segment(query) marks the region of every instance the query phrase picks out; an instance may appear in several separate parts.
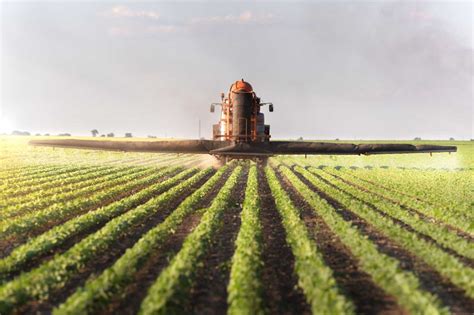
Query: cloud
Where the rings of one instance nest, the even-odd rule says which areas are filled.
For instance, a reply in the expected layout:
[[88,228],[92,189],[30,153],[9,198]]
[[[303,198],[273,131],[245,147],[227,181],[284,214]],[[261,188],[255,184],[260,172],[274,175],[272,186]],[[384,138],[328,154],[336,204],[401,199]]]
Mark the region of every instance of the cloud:
[[250,11],[245,11],[238,15],[233,15],[231,14],[223,16],[198,17],[191,18],[191,24],[251,24],[265,24],[273,20],[275,17],[272,13],[262,14],[255,14]]
[[116,6],[112,8],[107,13],[108,16],[115,17],[137,18],[147,18],[154,19],[156,20],[160,18],[160,14],[156,11],[150,10],[133,10],[126,6]]

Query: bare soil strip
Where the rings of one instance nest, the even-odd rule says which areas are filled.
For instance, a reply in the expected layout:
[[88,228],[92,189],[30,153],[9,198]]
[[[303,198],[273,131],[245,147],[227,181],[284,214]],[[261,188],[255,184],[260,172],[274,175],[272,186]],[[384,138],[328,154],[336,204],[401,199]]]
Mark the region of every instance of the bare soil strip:
[[[94,233],[100,229],[110,221],[98,223],[91,227],[72,237],[62,244],[49,252],[44,253],[43,255],[39,255],[24,266],[22,266],[21,271],[9,274],[8,280],[12,279],[18,275],[22,272],[26,272],[55,257],[55,255],[60,254],[66,251],[87,236]],[[135,189],[121,199],[125,198],[138,192],[143,189],[150,186],[149,185],[141,187]],[[150,196],[147,200],[143,200],[140,204],[136,205],[135,207],[145,203],[151,199],[161,194],[164,191],[160,191],[155,194]],[[156,182],[161,182],[166,180],[169,176],[167,175],[161,179]],[[128,209],[120,214],[124,214],[132,209]],[[116,218],[112,217],[111,219]],[[171,189],[172,187],[168,188]]]
[[[430,217],[426,215],[418,210],[404,205],[395,199],[390,198],[384,195],[372,190],[366,188],[347,180],[339,176],[329,173],[330,175],[334,176],[345,183],[363,191],[368,192],[401,207],[402,208],[412,213],[414,213],[426,222],[438,225],[443,227],[450,231],[455,233],[459,236],[464,238],[469,241],[474,242],[474,237],[468,233],[461,230],[456,227],[446,223],[442,222],[435,218]],[[376,183],[371,183],[376,186],[382,187]]]
[[300,175],[299,177],[310,189],[329,202],[342,217],[344,220],[349,221],[373,242],[377,245],[379,251],[400,261],[400,268],[404,270],[412,272],[420,279],[421,288],[437,296],[444,305],[450,307],[451,312],[458,314],[471,314],[474,309],[474,301],[466,296],[464,290],[456,286],[434,269],[425,263],[419,258],[412,254],[397,243],[387,237],[353,212],[345,208],[336,200],[330,197],[322,192]]
[[428,235],[421,233],[417,231],[411,226],[400,220],[391,216],[391,215],[380,210],[375,206],[365,201],[342,189],[335,184],[328,181],[321,177],[316,174],[312,173],[316,177],[328,184],[343,192],[352,198],[359,201],[367,206],[378,214],[389,219],[406,230],[414,234],[421,239],[434,245],[440,249],[453,256],[459,260],[463,265],[473,268],[474,266],[474,260],[463,256],[459,254],[453,250],[444,246],[445,245],[440,244],[434,239]]
[[171,201],[166,205],[157,210],[154,214],[142,221],[142,223],[135,226],[127,233],[118,238],[114,247],[111,248],[101,256],[93,260],[82,269],[80,273],[76,275],[59,291],[51,293],[49,299],[42,301],[33,301],[28,303],[19,309],[19,313],[50,313],[54,307],[64,302],[74,291],[78,286],[83,286],[88,278],[93,274],[99,274],[104,270],[109,267],[130,247],[138,241],[143,234],[158,224],[164,221],[169,214],[187,197],[191,194],[213,175],[209,174],[187,191],[177,198]]
[[235,249],[235,242],[240,226],[240,213],[242,208],[249,168],[245,166],[236,186],[233,190],[232,197],[233,199],[232,206],[225,210],[221,218],[221,226],[214,236],[202,263],[202,267],[198,269],[193,286],[190,290],[187,302],[183,307],[183,314],[226,314],[228,306],[227,303],[227,286],[229,282],[231,259]]
[[[24,243],[29,239],[37,236],[58,225],[60,225],[76,217],[91,211],[93,211],[106,206],[121,199],[128,197],[150,186],[150,184],[146,185],[141,185],[131,190],[115,195],[100,203],[95,204],[65,216],[60,219],[50,221],[46,224],[39,226],[20,236],[18,235],[8,239],[0,240],[0,258],[3,258],[9,255],[14,248]],[[179,173],[179,170],[165,175],[162,179],[158,181],[169,179]],[[139,180],[150,175],[148,174],[136,178],[135,180]],[[185,179],[192,176],[194,174],[190,174]]]
[[325,262],[333,271],[335,280],[343,293],[353,301],[357,314],[407,314],[407,311],[400,307],[394,297],[388,294],[373,281],[370,275],[360,269],[357,258],[353,256],[351,252],[331,230],[324,221],[301,196],[291,184],[278,173],[281,184],[289,194],[292,201],[300,210],[302,218],[306,225],[311,236],[315,242],[318,250],[322,253]]
[[[13,249],[29,240],[29,239],[37,236],[47,231],[55,226],[60,225],[79,215],[95,210],[127,197],[128,197],[149,186],[149,185],[142,185],[126,192],[119,194],[113,196],[105,201],[80,210],[65,216],[59,220],[51,221],[44,225],[39,226],[20,236],[14,236],[13,238],[2,240],[0,240],[0,258],[3,258],[7,256],[11,253]],[[180,171],[177,171],[166,175],[161,179],[156,182],[161,181],[170,178],[178,173]],[[134,180],[137,180],[143,178],[150,175],[144,175]],[[189,177],[193,175],[190,173]]]
[[[118,296],[108,305],[107,309],[102,312],[104,314],[137,314],[140,308],[141,303],[147,294],[148,289],[154,282],[164,268],[168,265],[170,261],[180,250],[187,235],[192,232],[199,223],[203,213],[201,212],[194,212],[183,220],[183,222],[172,236],[146,261],[134,278],[129,286],[125,289],[124,294]],[[233,168],[229,167],[204,199],[197,204],[195,210],[209,207],[212,201],[225,183],[232,172]]]
[[283,226],[272,195],[263,169],[259,167],[258,172],[258,183],[259,195],[261,199],[260,219],[262,227],[262,256],[263,266],[261,274],[262,278],[263,296],[263,300],[265,304],[265,308],[268,314],[311,314],[311,309],[302,291],[297,285],[298,281],[297,276],[294,271],[294,265],[295,259],[290,247],[286,241],[286,237],[285,230]]

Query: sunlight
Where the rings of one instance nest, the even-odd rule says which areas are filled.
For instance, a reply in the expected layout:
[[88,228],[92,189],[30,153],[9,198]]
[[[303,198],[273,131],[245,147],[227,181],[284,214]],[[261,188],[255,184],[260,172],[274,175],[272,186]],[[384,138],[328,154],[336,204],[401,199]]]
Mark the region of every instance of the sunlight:
[[15,124],[13,120],[2,113],[0,113],[0,133],[11,133],[15,128]]

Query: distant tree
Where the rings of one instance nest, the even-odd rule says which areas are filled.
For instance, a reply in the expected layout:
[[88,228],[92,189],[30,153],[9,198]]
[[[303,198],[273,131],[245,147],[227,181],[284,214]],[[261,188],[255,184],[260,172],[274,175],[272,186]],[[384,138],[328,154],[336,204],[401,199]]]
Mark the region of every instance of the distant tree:
[[50,134],[49,133],[45,133],[44,136],[50,136]]
[[72,135],[68,133],[60,133],[62,134],[58,134],[58,136],[69,137]]
[[419,141],[422,140],[421,137],[415,137],[414,139],[415,141]]
[[105,137],[105,135],[103,134],[99,137]]
[[12,135],[23,136],[30,136],[30,133],[27,131],[22,131],[14,130],[12,133]]
[[40,133],[36,133],[35,136],[41,136],[41,134]]
[[296,140],[299,141],[303,141],[303,137],[300,137]]
[[99,131],[97,129],[93,129],[92,131],[91,129],[92,136],[95,137],[99,134]]
[[150,135],[146,136],[149,138],[156,138],[156,136]]
[[452,137],[450,137],[449,139],[450,141],[454,141],[456,140]]
[[125,137],[128,138],[132,138],[132,133],[125,133]]
[[339,141],[341,139],[337,138],[336,137],[335,141]]
[[108,132],[107,137],[114,137],[115,136],[113,132],[109,133]]

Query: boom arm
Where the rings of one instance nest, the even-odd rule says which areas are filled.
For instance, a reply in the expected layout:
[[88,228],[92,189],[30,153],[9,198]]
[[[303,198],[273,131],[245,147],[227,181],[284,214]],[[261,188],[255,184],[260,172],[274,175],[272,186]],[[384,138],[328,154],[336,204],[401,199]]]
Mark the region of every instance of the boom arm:
[[65,139],[48,139],[46,140],[31,140],[29,144],[37,146],[47,146],[71,148],[137,152],[185,153],[196,154],[212,154],[214,155],[242,157],[251,156],[296,155],[355,155],[417,153],[456,152],[457,150],[456,146],[422,145],[400,144],[361,144],[339,143],[313,142],[287,141],[259,142],[235,143],[228,141],[198,140],[154,141],[127,141],[95,140]]

